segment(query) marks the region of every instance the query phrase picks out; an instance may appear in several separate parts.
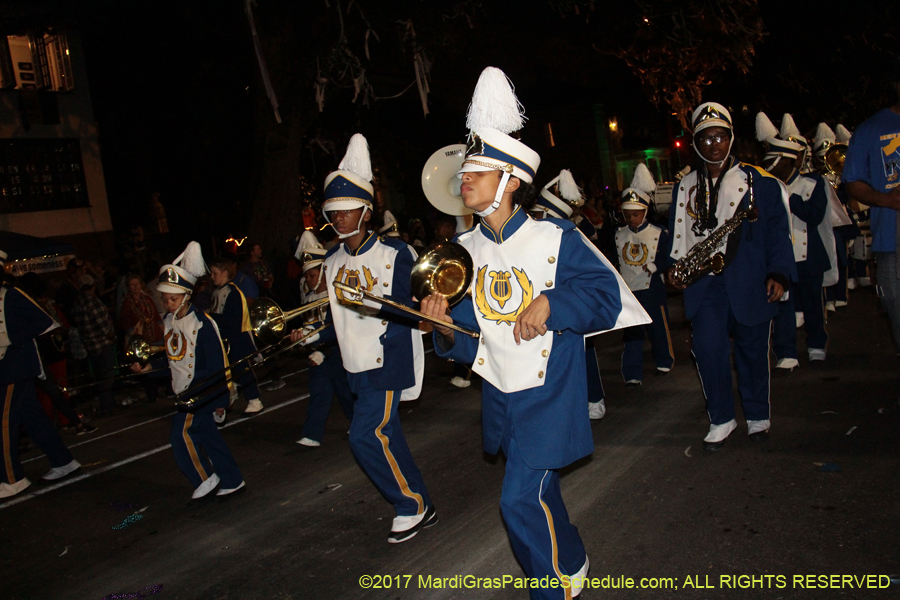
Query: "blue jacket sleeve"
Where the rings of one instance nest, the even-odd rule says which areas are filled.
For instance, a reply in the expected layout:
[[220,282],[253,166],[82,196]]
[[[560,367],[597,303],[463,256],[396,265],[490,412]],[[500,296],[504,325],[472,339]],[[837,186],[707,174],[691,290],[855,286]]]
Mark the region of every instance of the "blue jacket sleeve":
[[553,289],[542,292],[550,300],[551,314],[546,323],[548,330],[558,331],[568,329],[580,334],[607,329],[614,326],[622,307],[618,283],[614,273],[593,253],[584,237],[577,230],[568,230],[563,233],[560,249],[559,264],[556,275],[557,283]]
[[766,262],[767,276],[779,275],[785,279],[779,282],[783,285],[788,281],[797,281],[796,263],[794,259],[790,226],[787,213],[782,202],[780,185],[774,178],[768,177],[754,178],[754,184],[758,199],[759,209],[759,218],[766,224],[762,231],[766,237]]
[[243,319],[243,306],[241,300],[239,291],[236,284],[230,283],[226,285],[233,285],[232,289],[228,295],[221,314],[212,314],[210,315],[215,321],[220,331],[222,338],[226,340],[235,340],[240,333]]
[[823,185],[825,183],[823,178],[817,176],[814,190],[809,200],[805,201],[798,195],[792,194],[789,199],[791,212],[804,222],[810,225],[817,225],[821,223],[826,213],[828,202],[827,193]]
[[[406,246],[398,251],[394,263],[390,295],[385,295],[384,298],[411,308],[417,308],[412,299],[412,294],[410,277],[414,261],[413,254],[410,248]],[[415,316],[398,309],[382,304],[378,314],[380,318],[402,319],[406,321],[409,326],[415,326],[410,320],[418,320]]]
[[[468,335],[457,332],[454,333],[454,344],[450,346],[448,340],[435,331],[433,335],[435,351],[438,356],[465,364],[470,365],[474,362],[477,353],[479,340]],[[451,309],[451,318],[455,324],[473,331],[481,331],[474,315],[474,307],[470,296],[466,296],[461,302]]]
[[11,345],[16,346],[26,344],[46,331],[54,324],[54,320],[38,305],[26,295],[16,288],[11,287],[7,289],[5,304],[7,331]]
[[657,269],[657,274],[663,274],[668,267],[669,264],[668,257],[670,250],[670,245],[668,232],[664,229],[661,229],[657,247],[657,252],[654,261],[654,263]]

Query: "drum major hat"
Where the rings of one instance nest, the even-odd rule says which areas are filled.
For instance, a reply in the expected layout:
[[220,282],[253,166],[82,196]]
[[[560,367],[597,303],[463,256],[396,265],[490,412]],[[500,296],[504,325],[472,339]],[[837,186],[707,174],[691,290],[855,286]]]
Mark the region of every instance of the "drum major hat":
[[781,135],[764,112],[758,112],[755,123],[757,140],[764,143],[766,151],[765,159],[774,159],[776,164],[781,157],[789,158],[795,160],[805,148],[800,144],[793,141],[782,139]]
[[649,170],[644,163],[639,163],[635,171],[630,187],[625,189],[622,193],[622,197],[621,210],[649,210],[650,196],[656,189],[656,184]]
[[313,233],[307,230],[301,236],[295,253],[295,257],[301,264],[303,274],[308,271],[321,265],[327,252],[323,246],[318,241]]
[[834,131],[824,122],[818,124],[813,144],[815,154],[821,158],[825,154],[829,147],[836,143],[836,137]]
[[339,238],[343,239],[357,234],[362,226],[363,216],[367,210],[373,211],[374,188],[371,183],[373,177],[367,139],[361,134],[357,133],[351,137],[344,157],[340,163],[338,170],[331,173],[326,178],[324,191],[323,214],[327,222],[331,224],[330,211],[363,209],[356,231],[346,234],[339,234]]
[[723,127],[733,131],[732,119],[730,113],[723,105],[713,102],[707,102],[696,108],[692,116],[692,121],[693,135],[695,136],[701,131],[709,127]]
[[193,240],[180,255],[170,264],[163,265],[160,269],[157,286],[157,291],[175,294],[192,293],[197,279],[206,274],[208,270],[203,258],[201,246]]
[[535,209],[541,209],[549,216],[564,219],[571,218],[575,207],[584,205],[584,200],[582,192],[575,183],[574,178],[569,170],[563,169],[558,176],[544,186],[536,203]]

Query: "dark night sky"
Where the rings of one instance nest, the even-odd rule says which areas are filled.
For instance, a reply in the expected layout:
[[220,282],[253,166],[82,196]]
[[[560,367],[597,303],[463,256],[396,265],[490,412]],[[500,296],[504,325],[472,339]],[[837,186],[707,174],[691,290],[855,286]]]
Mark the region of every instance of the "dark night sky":
[[[630,70],[619,59],[591,50],[589,30],[576,16],[559,17],[543,2],[483,3],[471,29],[465,19],[434,18],[434,3],[412,0],[358,2],[381,41],[370,40],[372,60],[366,62],[362,47],[365,26],[355,10],[344,16],[351,48],[362,58],[378,95],[394,95],[412,80],[412,64],[398,39],[397,16],[406,9],[413,18],[420,42],[432,61],[430,115],[424,119],[415,87],[399,99],[376,101],[368,108],[352,104],[348,92],[329,93],[324,114],[315,111],[312,81],[316,56],[324,56],[337,37],[337,18],[323,0],[258,0],[257,22],[286,123],[276,127],[262,84],[242,3],[238,0],[136,2],[129,0],[94,0],[76,3],[36,0],[27,11],[3,5],[4,24],[57,20],[81,31],[101,141],[110,203],[117,228],[134,224],[151,192],[160,191],[176,238],[184,238],[200,219],[207,233],[230,234],[246,229],[265,154],[288,137],[293,123],[309,136],[320,130],[342,152],[347,138],[356,130],[364,132],[397,193],[421,202],[418,180],[426,156],[441,146],[463,141],[465,108],[480,70],[490,64],[503,68],[513,80],[530,121],[523,134],[526,142],[543,145],[541,123],[553,121],[559,148],[541,150],[545,180],[565,166],[584,176],[598,168],[592,108],[598,102],[619,119],[630,149],[671,143],[669,109],[650,104]],[[830,11],[809,12],[810,3],[765,1],[759,6],[766,32],[748,76],[721,72],[704,92],[704,99],[749,109],[746,118],[738,117],[739,135],[752,135],[752,117],[762,108],[776,121],[789,110],[804,131],[823,119],[853,126],[888,100],[879,78],[890,58],[871,47],[900,48],[888,27],[900,21],[900,10],[886,3],[852,2]],[[592,26],[629,28],[634,5],[608,7],[597,1]],[[318,187],[335,160],[304,151],[299,166]],[[37,16],[20,17],[34,9]]]

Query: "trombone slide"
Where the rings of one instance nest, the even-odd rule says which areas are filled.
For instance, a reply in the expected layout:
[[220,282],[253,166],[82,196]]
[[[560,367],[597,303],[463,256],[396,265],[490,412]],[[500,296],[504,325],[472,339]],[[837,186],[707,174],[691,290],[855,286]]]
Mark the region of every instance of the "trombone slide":
[[402,304],[375,295],[365,290],[355,287],[350,286],[340,281],[334,281],[332,286],[342,291],[360,297],[365,297],[371,300],[391,307],[416,316],[431,323],[449,328],[453,330],[470,336],[474,338],[479,338],[480,334],[451,323],[438,319],[432,317]]

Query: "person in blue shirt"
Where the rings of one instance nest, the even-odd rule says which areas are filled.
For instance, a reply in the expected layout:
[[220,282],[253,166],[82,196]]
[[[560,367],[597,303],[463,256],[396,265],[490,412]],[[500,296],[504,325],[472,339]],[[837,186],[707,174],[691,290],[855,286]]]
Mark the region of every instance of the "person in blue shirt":
[[898,101],[888,108],[883,109],[857,127],[850,141],[842,175],[842,180],[850,197],[861,203],[871,207],[870,222],[872,237],[872,251],[876,259],[878,291],[882,304],[889,316],[895,342],[900,348],[900,271],[897,264],[897,239],[900,234],[900,59],[895,59],[889,80],[897,95]]

